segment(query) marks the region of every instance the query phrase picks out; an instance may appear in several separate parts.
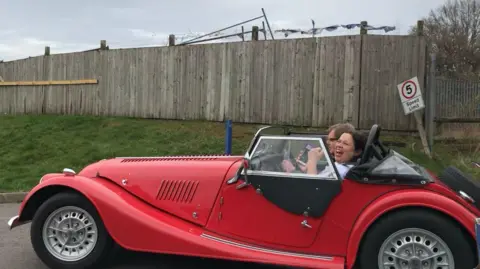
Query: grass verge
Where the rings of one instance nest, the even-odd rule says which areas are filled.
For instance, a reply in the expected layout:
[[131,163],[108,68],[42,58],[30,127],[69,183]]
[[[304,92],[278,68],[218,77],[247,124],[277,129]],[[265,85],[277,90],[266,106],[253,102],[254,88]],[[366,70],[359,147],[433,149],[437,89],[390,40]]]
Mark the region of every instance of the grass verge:
[[[86,165],[101,159],[122,156],[151,156],[172,155],[213,154],[224,153],[224,124],[212,122],[175,121],[83,116],[52,116],[48,115],[34,116],[24,115],[22,116],[0,116],[0,192],[13,191],[27,191],[36,184],[43,174],[60,171],[66,167],[79,171]],[[451,163],[478,177],[480,168],[475,168],[468,162],[480,160],[480,149],[468,151],[467,149],[461,150],[452,144],[436,145],[436,160],[430,160],[420,151],[421,145],[415,138],[409,137],[405,138],[386,136],[384,140],[405,142],[408,146],[396,149],[415,161],[421,163],[437,173],[447,164]],[[232,154],[243,154],[259,125],[234,124]]]

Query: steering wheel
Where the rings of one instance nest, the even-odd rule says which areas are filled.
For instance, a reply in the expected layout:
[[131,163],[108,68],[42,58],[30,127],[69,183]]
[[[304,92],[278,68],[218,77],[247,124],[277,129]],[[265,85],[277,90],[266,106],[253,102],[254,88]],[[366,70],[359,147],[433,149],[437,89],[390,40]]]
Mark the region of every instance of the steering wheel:
[[388,153],[388,151],[382,144],[379,140],[379,138],[381,130],[380,126],[376,124],[374,124],[370,130],[369,133],[367,141],[359,164],[363,164],[367,162],[374,156],[378,159],[380,160],[384,158]]
[[257,156],[253,157],[250,161],[250,163],[251,169],[256,170],[268,171],[275,172],[284,172],[281,165],[281,161],[283,160],[283,153],[277,153],[267,152]]

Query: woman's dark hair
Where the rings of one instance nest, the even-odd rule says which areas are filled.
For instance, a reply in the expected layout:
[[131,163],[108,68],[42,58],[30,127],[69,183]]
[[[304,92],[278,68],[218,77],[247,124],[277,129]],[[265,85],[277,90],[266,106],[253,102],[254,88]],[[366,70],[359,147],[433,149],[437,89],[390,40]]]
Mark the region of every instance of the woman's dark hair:
[[355,151],[359,150],[364,151],[367,139],[367,138],[366,134],[360,131],[352,131],[351,134],[353,139]]
[[356,162],[361,158],[362,154],[365,149],[367,138],[366,134],[360,131],[357,130],[353,130],[355,131],[345,132],[343,133],[347,133],[351,135],[353,140],[354,151],[360,151],[361,153],[357,156],[353,156],[351,162]]

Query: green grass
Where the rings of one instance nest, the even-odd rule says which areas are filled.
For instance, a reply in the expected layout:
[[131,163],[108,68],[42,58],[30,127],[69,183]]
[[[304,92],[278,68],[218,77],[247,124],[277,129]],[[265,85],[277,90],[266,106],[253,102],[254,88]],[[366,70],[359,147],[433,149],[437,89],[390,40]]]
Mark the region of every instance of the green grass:
[[[32,116],[26,116],[0,116],[0,192],[11,191],[26,191],[36,184],[43,174],[53,172],[60,172],[65,166],[78,171],[88,164],[106,158],[122,156],[147,156],[205,154],[213,154],[224,153],[224,124],[211,122],[172,121],[120,118],[77,116],[52,116],[48,115]],[[468,170],[467,158],[478,158],[479,154],[472,156],[452,153],[453,146],[441,147],[438,151],[438,160],[429,160],[418,150],[418,146],[397,149],[412,159],[425,165],[436,172],[440,171],[446,163],[453,162],[461,168],[466,168],[468,172],[475,173],[475,169]],[[232,150],[233,154],[243,154],[259,125],[233,124],[233,143]],[[409,145],[415,142],[415,138],[401,138]],[[386,137],[385,139],[399,141],[399,137]]]

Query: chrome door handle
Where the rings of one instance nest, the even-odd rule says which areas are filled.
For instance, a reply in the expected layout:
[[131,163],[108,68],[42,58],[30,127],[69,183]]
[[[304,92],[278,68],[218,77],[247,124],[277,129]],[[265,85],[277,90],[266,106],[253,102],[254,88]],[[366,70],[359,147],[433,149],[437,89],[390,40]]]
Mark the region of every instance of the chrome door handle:
[[236,189],[239,190],[244,188],[250,185],[250,183],[246,181],[245,181],[241,183],[236,186]]
[[312,228],[312,226],[310,226],[307,222],[307,220],[305,220],[301,222],[301,225],[308,228]]

